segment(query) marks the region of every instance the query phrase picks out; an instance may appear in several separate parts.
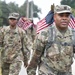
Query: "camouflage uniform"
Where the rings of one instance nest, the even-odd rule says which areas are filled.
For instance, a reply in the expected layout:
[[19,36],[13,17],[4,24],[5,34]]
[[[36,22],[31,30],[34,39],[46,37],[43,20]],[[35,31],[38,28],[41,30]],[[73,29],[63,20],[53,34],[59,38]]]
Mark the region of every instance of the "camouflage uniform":
[[[40,33],[39,34],[36,39],[34,45],[35,54],[34,55],[31,63],[28,68],[28,75],[35,75],[36,70],[35,72],[38,63],[40,63],[39,66],[39,75],[71,75],[71,65],[73,61],[72,62],[73,53],[72,40],[72,36],[71,38],[72,34],[72,31],[68,29],[65,33],[60,33],[57,29],[55,25],[54,24],[54,29],[53,27],[55,34],[54,32],[55,37],[55,40],[51,47],[46,51],[46,56],[44,56],[43,52],[44,48],[47,43],[48,39],[49,34],[50,36],[48,29],[45,30]],[[32,68],[33,67],[35,68]]]
[[[1,73],[1,46],[0,48],[0,75]],[[0,31],[2,28],[3,27],[0,27]]]
[[[27,43],[28,45],[27,44],[27,48],[29,51],[29,55],[28,53],[29,56],[28,57],[30,61],[31,59],[32,54],[33,56],[33,43],[35,38],[36,32],[36,26],[35,28],[32,24],[26,31],[26,33],[28,37]],[[31,57],[30,55],[31,53]]]
[[[18,75],[21,68],[22,62],[22,61],[26,61],[25,62],[27,66],[28,59],[27,61],[27,54],[28,50],[26,48],[27,37],[25,31],[24,31],[20,28],[16,26],[16,29],[11,29],[10,26],[6,26],[8,27],[3,27],[0,32],[0,37],[1,35],[0,40],[0,46],[2,50],[1,55],[1,57],[2,61],[1,59],[2,63],[1,67],[2,69],[2,75]],[[23,48],[24,51],[23,52],[22,50],[22,46]],[[22,40],[23,38],[23,42]],[[23,53],[24,52],[24,55]]]
[[[31,61],[28,68],[27,67],[27,71],[28,75],[36,75],[36,68],[38,64],[39,66],[38,74],[41,75],[72,75],[71,66],[73,62],[73,37],[72,29],[67,26],[69,25],[67,25],[69,21],[69,16],[71,12],[71,10],[69,6],[65,5],[58,5],[55,7],[54,14],[55,14],[54,17],[55,22],[57,21],[61,21],[57,23],[53,23],[52,25],[45,29],[40,32],[37,36],[34,42],[33,48],[35,51]],[[66,22],[65,26],[61,23],[59,23],[63,21],[63,19],[65,23]],[[62,30],[60,29],[65,28]],[[61,16],[64,15],[64,17]],[[60,28],[61,27],[63,28]]]

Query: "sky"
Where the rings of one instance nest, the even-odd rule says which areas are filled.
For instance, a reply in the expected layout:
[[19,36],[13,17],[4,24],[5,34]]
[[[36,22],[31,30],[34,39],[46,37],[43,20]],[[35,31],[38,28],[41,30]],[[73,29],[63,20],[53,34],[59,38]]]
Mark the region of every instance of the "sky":
[[[41,7],[42,14],[39,14],[41,19],[45,17],[49,11],[50,10],[50,6],[54,3],[55,5],[59,5],[61,0],[33,0],[34,1],[34,5],[35,3],[40,9]],[[7,2],[5,3],[14,2],[20,6],[26,1],[24,0],[5,0]],[[37,21],[39,20],[37,19],[36,19]],[[32,1],[32,0],[28,0],[31,1]],[[5,1],[3,0],[1,0],[3,1]]]

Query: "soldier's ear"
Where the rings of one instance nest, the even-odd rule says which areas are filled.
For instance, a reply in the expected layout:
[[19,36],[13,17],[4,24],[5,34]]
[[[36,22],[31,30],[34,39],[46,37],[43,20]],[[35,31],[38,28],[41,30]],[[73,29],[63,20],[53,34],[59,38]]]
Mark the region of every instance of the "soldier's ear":
[[54,22],[56,19],[56,15],[54,15]]

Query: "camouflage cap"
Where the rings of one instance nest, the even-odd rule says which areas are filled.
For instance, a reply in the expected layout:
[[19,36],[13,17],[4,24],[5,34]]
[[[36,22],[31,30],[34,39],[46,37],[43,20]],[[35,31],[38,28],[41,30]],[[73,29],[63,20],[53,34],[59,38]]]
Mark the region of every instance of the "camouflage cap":
[[56,5],[54,8],[54,13],[71,13],[72,11],[71,12],[71,7],[67,5]]
[[19,13],[13,13],[15,12],[11,13],[10,12],[8,19],[13,18],[14,19],[18,19],[19,17]]

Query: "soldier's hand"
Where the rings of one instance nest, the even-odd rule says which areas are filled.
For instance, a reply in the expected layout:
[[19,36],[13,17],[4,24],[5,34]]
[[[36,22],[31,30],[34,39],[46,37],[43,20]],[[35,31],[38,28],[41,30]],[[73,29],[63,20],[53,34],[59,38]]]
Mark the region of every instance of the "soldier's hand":
[[28,63],[26,62],[24,62],[24,66],[27,67],[28,65]]
[[25,21],[31,22],[31,20],[25,17],[22,19]]

